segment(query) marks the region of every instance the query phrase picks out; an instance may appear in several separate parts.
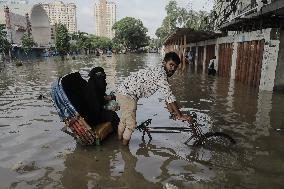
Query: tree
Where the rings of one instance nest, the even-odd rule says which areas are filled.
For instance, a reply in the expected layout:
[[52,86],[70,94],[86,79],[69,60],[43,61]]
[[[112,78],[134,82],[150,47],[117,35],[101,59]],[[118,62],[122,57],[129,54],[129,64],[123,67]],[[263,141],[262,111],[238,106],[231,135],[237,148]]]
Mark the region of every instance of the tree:
[[209,27],[214,29],[217,30],[224,24],[224,22],[228,21],[229,17],[236,12],[240,3],[240,0],[232,0],[228,1],[218,0],[215,3],[215,4],[213,9],[207,17],[205,17],[205,21]]
[[171,0],[165,8],[167,14],[165,18],[163,20],[161,27],[158,28],[155,33],[158,38],[161,42],[165,41],[167,37],[173,33],[177,28],[190,28],[196,30],[212,30],[212,27],[208,27],[208,22],[206,22],[206,19],[208,19],[209,13],[204,11],[199,11],[199,12],[192,10],[188,8],[180,7],[178,7],[177,3],[175,0]]
[[62,59],[64,59],[64,56],[69,52],[70,46],[70,37],[67,30],[66,26],[60,23],[56,27],[56,40],[55,45],[58,52]]
[[3,54],[8,52],[11,46],[11,45],[7,39],[7,34],[5,30],[5,25],[0,25],[0,54]]
[[112,43],[112,49],[116,52],[118,52],[124,50],[124,48],[121,44],[117,43]]
[[174,32],[176,30],[177,26],[178,17],[180,16],[180,9],[177,5],[177,3],[175,0],[171,0],[166,6],[165,9],[167,14],[165,18],[163,19],[162,26],[157,29],[155,35],[162,41],[164,41],[166,38],[168,36]]
[[142,47],[144,47],[148,45],[150,40],[149,36],[147,36],[148,29],[147,28],[143,26],[143,24],[141,20],[130,17],[126,17],[115,23],[112,29],[116,30],[115,31],[115,36],[113,40],[115,44],[121,44],[124,48],[136,50]]
[[102,37],[91,35],[89,40],[87,40],[91,43],[89,45],[93,48],[98,48],[104,50],[112,49],[113,44],[111,39],[110,39],[106,37]]
[[26,55],[28,55],[31,51],[33,46],[35,45],[34,41],[28,34],[24,34],[21,39],[22,43],[22,47]]
[[88,52],[89,49],[90,51],[90,43],[89,38],[87,33],[84,32],[80,32],[80,30],[77,34],[77,45],[78,49],[84,50],[86,55]]

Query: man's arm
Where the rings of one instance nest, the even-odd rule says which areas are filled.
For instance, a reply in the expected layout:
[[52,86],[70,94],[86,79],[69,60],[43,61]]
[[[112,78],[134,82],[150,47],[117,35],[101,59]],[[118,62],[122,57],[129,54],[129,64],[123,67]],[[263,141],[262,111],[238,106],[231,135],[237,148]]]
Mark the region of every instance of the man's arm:
[[176,102],[176,99],[174,95],[173,95],[168,82],[166,79],[162,79],[158,84],[160,87],[161,92],[164,94],[167,107],[170,113],[175,115],[177,119],[184,121],[188,121],[190,122],[192,121],[192,117],[188,115],[185,115],[181,113]]

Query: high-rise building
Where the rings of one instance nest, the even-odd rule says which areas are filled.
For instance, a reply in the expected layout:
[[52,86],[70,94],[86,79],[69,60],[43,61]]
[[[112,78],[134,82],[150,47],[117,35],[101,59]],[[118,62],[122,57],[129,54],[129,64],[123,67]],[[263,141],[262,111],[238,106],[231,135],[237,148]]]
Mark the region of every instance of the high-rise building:
[[99,36],[107,37],[111,39],[114,37],[114,32],[112,29],[113,26],[116,21],[116,4],[113,2],[108,2],[105,0],[99,0],[99,2],[95,4],[95,33],[98,37]]
[[73,33],[77,31],[77,26],[76,9],[76,5],[72,3],[68,4],[64,4],[63,2],[59,1],[55,1],[55,2],[47,4],[43,4],[43,6],[48,15],[49,18],[52,26],[53,25],[60,23],[66,25],[67,29],[68,29],[69,33]]

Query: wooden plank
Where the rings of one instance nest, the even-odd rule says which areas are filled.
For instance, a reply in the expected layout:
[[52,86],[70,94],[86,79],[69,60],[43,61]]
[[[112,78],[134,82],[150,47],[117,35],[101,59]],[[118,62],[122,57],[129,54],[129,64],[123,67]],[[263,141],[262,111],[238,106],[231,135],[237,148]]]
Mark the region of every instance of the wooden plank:
[[218,50],[219,48],[218,53],[219,58],[218,61],[218,73],[217,71],[219,77],[220,75],[221,77],[222,63],[222,53],[223,55],[222,51],[223,53],[222,44],[219,44]]
[[250,55],[249,66],[248,79],[246,83],[247,85],[252,86],[252,82],[253,78],[252,80],[254,74],[254,70],[255,58],[256,54],[255,51],[256,47],[256,43],[255,41],[251,41],[250,46]]
[[245,78],[244,83],[246,86],[248,83],[250,71],[249,67],[250,69],[250,62],[252,53],[251,52],[251,48],[252,50],[251,46],[252,42],[250,42],[252,41],[248,42],[248,47],[247,56],[248,54],[247,58],[246,63]]
[[230,46],[229,62],[228,71],[227,69],[228,77],[229,79],[231,75],[232,58],[233,50],[233,43],[231,43]]
[[241,43],[237,43],[237,56],[236,65],[235,76],[235,80],[238,81],[239,81],[240,68],[240,64],[242,51],[242,45]]
[[242,77],[242,68],[245,55],[244,51],[244,47],[245,47],[244,43],[242,43],[242,50],[241,48],[242,52],[242,53],[240,61],[240,70],[239,81],[241,81]]
[[242,76],[241,77],[241,82],[244,83],[245,77],[246,64],[248,55],[247,51],[248,53],[248,46],[247,42],[244,42],[244,57],[242,61],[242,68],[241,72]]
[[204,53],[204,47],[203,46],[199,46],[198,48],[198,52],[197,67],[198,71],[203,70],[203,67],[202,69],[203,65]]
[[[244,42],[238,43],[237,52],[236,69],[235,73],[236,75],[235,80],[252,87],[259,87],[259,85],[261,74],[262,59],[263,55],[264,45],[264,40],[260,41],[256,41]],[[231,62],[231,58],[230,56],[230,60]]]

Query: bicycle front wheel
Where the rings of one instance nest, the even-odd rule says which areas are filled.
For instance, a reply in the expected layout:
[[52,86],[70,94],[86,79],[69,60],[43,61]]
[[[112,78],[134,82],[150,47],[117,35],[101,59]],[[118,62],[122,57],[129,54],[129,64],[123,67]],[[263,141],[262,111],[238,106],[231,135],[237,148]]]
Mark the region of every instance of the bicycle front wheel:
[[207,145],[222,145],[226,146],[231,145],[236,143],[236,142],[232,137],[225,133],[221,132],[209,132],[207,133],[206,133],[201,137],[194,142],[193,145],[194,146],[198,146],[206,144]]

